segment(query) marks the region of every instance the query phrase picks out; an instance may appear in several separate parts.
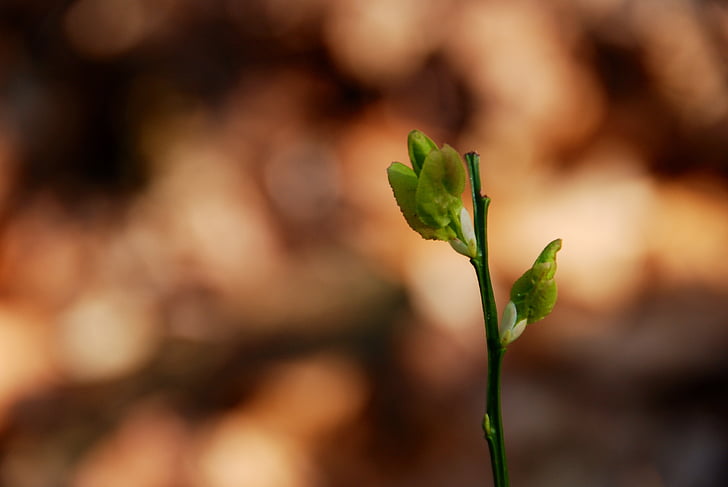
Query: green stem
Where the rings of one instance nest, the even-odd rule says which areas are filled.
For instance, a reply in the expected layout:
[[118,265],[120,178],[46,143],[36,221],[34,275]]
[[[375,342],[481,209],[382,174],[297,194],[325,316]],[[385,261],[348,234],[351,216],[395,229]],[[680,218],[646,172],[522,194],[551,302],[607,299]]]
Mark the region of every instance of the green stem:
[[484,419],[484,429],[489,448],[495,487],[508,487],[509,482],[503,430],[500,393],[501,389],[501,369],[505,349],[500,342],[497,311],[488,264],[487,228],[487,213],[491,199],[481,193],[479,162],[479,154],[472,152],[465,155],[470,181],[473,202],[474,222],[477,244],[477,256],[470,260],[477,275],[485,321],[486,341],[488,352],[488,374],[486,400],[486,415]]

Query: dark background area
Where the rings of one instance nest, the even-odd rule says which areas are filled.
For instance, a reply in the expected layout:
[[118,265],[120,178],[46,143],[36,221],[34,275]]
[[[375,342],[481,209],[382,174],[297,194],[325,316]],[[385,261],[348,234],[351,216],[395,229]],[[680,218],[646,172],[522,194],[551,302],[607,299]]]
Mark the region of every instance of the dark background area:
[[484,190],[494,199],[490,212],[491,261],[498,303],[504,306],[510,286],[552,238],[564,238],[557,277],[561,296],[554,313],[511,345],[505,360],[504,419],[513,486],[718,487],[728,483],[728,102],[728,9],[719,1],[639,0],[480,1],[474,0],[213,0],[2,0],[0,15],[0,485],[11,487],[228,487],[489,486],[488,452],[480,430],[485,390],[485,345],[475,277],[467,261],[443,243],[423,241],[405,225],[387,184],[385,169],[392,160],[407,161],[406,134],[415,127],[461,151],[480,151]]

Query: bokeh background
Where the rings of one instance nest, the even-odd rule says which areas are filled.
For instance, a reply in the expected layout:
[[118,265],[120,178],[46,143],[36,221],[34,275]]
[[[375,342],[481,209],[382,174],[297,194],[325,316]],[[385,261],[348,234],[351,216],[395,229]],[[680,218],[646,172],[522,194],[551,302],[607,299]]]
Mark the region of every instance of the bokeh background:
[[392,160],[406,161],[406,133],[416,127],[462,151],[480,151],[484,189],[491,197],[490,245],[496,296],[503,307],[510,286],[551,238],[565,239],[559,258],[560,300],[552,316],[532,327],[511,347],[505,359],[504,416],[513,486],[704,487],[728,484],[728,7],[716,0],[430,0],[3,0],[0,4],[0,485],[8,487],[406,487],[462,487],[491,485],[487,449],[480,430],[485,388],[485,344],[475,278],[468,262],[442,242],[426,242],[405,226],[386,181],[385,169]]

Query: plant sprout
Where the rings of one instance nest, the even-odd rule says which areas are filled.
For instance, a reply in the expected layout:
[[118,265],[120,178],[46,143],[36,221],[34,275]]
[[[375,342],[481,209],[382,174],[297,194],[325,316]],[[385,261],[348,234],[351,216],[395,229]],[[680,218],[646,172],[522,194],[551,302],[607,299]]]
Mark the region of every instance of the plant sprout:
[[521,335],[527,326],[544,318],[553,310],[557,297],[557,287],[554,278],[556,270],[556,255],[562,244],[560,238],[550,242],[539,255],[532,266],[512,286],[510,298],[499,324],[488,262],[487,230],[487,212],[491,199],[481,193],[479,155],[473,151],[465,154],[473,204],[474,221],[463,205],[462,194],[465,190],[466,172],[460,155],[447,144],[440,148],[421,131],[413,130],[408,134],[408,150],[411,167],[398,162],[392,163],[387,170],[388,179],[397,203],[408,225],[425,239],[446,241],[459,253],[469,258],[476,272],[483,310],[486,335],[488,370],[486,409],[482,424],[489,451],[495,487],[508,487],[509,481],[503,432],[500,394],[502,361],[507,347]]

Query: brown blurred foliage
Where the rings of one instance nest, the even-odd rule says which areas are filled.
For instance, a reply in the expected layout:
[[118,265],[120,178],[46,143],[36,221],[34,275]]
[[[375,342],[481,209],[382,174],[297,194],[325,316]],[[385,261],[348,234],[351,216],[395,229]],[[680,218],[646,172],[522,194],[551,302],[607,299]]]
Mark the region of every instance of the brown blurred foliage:
[[0,15],[0,486],[151,487],[475,486],[489,483],[487,451],[479,427],[484,402],[485,348],[475,278],[467,262],[443,244],[423,241],[405,226],[388,188],[384,168],[393,160],[406,160],[406,133],[415,127],[463,151],[480,150],[484,187],[493,199],[490,228],[492,267],[501,306],[511,284],[552,237],[564,238],[559,271],[560,301],[552,317],[528,330],[506,355],[504,386],[505,426],[514,486],[724,486],[728,480],[728,155],[728,8],[717,0],[481,0],[2,0]]

